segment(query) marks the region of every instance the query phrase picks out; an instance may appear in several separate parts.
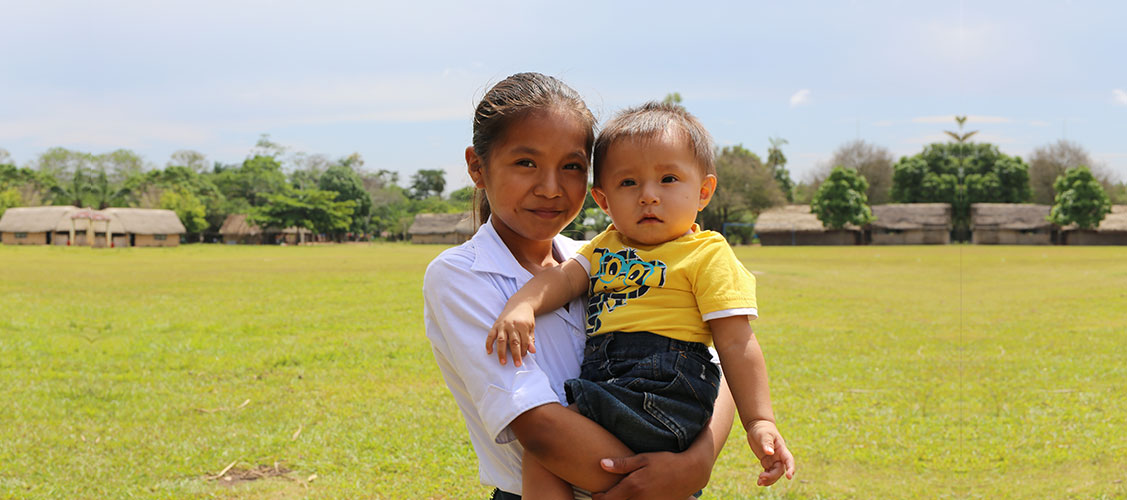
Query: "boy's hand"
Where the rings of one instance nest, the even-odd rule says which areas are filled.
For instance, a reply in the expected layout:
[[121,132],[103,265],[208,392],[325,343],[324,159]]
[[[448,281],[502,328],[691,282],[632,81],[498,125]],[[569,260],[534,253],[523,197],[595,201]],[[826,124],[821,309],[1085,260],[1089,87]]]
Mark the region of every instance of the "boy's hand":
[[486,340],[486,352],[492,355],[495,343],[500,364],[505,364],[507,354],[511,350],[515,366],[522,366],[522,357],[530,352],[535,353],[534,335],[535,317],[532,307],[523,304],[510,308],[506,308],[501,314],[491,329]]
[[795,466],[794,457],[786,446],[785,442],[774,423],[768,420],[754,420],[747,429],[747,437],[750,447],[760,461],[764,471],[758,477],[757,486],[768,486],[773,484],[785,474],[788,479],[792,479],[795,472]]

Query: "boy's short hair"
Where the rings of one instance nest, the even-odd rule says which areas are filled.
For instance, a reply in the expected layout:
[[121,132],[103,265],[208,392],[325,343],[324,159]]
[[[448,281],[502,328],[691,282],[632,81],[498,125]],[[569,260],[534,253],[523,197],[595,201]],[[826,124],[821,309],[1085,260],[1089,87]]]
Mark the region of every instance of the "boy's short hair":
[[600,175],[607,149],[617,141],[625,139],[646,139],[655,137],[667,130],[672,124],[682,130],[702,172],[706,175],[715,175],[714,154],[712,138],[702,124],[681,105],[652,101],[639,106],[626,109],[620,112],[606,124],[595,141],[593,151],[593,182],[595,186],[600,186]]

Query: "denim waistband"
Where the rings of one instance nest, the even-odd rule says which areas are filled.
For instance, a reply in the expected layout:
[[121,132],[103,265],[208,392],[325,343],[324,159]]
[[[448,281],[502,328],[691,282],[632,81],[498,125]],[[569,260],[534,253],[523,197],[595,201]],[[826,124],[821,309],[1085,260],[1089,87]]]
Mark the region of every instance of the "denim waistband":
[[616,331],[591,336],[587,339],[587,343],[601,345],[609,342],[608,349],[627,349],[637,346],[645,347],[651,350],[663,350],[701,353],[711,357],[707,345],[703,343],[679,340],[646,331],[634,332],[624,332]]

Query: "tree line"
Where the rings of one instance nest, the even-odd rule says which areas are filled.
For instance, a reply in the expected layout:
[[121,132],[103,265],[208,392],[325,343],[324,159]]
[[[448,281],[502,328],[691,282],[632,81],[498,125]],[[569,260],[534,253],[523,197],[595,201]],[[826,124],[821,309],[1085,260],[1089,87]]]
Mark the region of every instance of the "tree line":
[[99,155],[55,146],[23,166],[17,166],[6,151],[0,148],[0,213],[13,206],[70,205],[100,209],[110,207],[162,208],[174,211],[184,224],[190,240],[203,241],[206,236],[214,237],[229,214],[247,214],[250,221],[262,227],[302,227],[337,240],[364,239],[382,235],[390,239],[403,238],[417,212],[457,212],[469,210],[472,192],[468,187],[443,198],[445,186],[444,172],[439,169],[421,169],[411,176],[408,187],[399,186],[399,172],[366,169],[359,153],[333,160],[325,156],[291,152],[263,135],[242,163],[209,162],[204,154],[189,150],[176,151],[163,168],[150,168],[141,156],[125,148]]

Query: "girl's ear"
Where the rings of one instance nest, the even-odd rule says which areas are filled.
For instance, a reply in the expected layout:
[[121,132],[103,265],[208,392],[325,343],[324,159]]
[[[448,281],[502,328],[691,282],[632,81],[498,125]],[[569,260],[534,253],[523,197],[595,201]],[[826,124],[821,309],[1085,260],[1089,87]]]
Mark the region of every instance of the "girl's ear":
[[474,151],[473,146],[468,146],[465,151],[465,155],[467,167],[467,171],[473,182],[476,188],[483,189],[485,188],[483,167],[483,163],[479,156]]
[[702,211],[709,203],[715,192],[717,185],[717,177],[712,174],[708,174],[702,182],[700,193],[700,198],[698,206],[698,211]]

